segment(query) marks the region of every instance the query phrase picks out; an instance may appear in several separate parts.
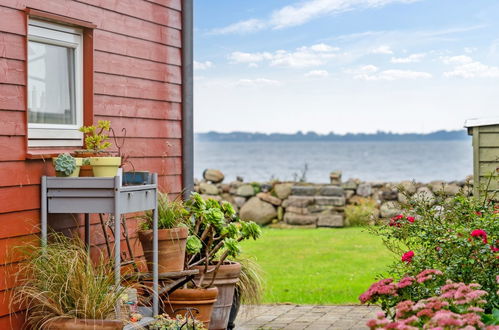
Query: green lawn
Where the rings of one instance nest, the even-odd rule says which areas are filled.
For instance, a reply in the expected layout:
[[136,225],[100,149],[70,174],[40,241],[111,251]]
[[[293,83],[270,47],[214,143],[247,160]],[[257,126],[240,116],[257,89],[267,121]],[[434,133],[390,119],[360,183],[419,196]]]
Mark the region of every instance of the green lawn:
[[358,303],[358,296],[366,290],[378,274],[386,271],[386,266],[394,259],[382,244],[381,240],[373,236],[363,229],[358,228],[324,229],[264,229],[262,238],[256,241],[249,241],[244,243],[243,248],[244,254],[254,256],[265,272],[266,288],[264,303],[331,304],[339,304]]

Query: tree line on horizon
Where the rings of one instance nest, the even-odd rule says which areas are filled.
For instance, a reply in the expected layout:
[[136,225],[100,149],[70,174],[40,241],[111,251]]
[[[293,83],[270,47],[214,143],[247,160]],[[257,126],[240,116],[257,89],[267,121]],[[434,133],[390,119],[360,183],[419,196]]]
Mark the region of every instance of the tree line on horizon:
[[310,132],[304,133],[300,131],[296,133],[256,133],[235,131],[237,132],[224,133],[212,131],[205,133],[196,133],[195,136],[197,141],[231,142],[244,141],[336,141],[340,142],[353,141],[440,141],[461,140],[470,139],[465,129],[449,131],[442,130],[430,133],[396,133],[379,131],[375,133],[358,133],[336,134],[332,132],[328,134],[321,134],[314,132]]

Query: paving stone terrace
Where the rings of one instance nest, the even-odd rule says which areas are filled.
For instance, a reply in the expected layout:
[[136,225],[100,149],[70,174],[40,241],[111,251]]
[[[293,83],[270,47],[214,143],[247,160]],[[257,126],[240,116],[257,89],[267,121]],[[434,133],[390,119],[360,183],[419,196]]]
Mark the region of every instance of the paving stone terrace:
[[335,329],[341,330],[352,329],[356,330],[367,329],[366,322],[370,319],[375,317],[375,313],[380,310],[378,307],[371,306],[349,305],[331,305],[327,306],[311,305],[277,304],[279,305],[269,305],[243,306],[236,321],[236,330],[275,329],[287,329],[291,330],[312,329],[318,330]]

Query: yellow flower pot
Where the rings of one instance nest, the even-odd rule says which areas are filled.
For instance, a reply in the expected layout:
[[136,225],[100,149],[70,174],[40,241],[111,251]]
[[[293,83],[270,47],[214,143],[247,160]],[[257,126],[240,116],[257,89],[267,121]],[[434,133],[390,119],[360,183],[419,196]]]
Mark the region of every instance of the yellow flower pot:
[[[75,170],[68,176],[64,175],[62,172],[56,171],[56,176],[59,177],[78,177],[80,172],[80,169],[83,164],[83,158],[75,158],[76,166]],[[57,158],[53,158],[53,164],[55,168],[55,163]]]
[[89,157],[90,164],[93,168],[93,172],[95,177],[113,177],[117,175],[118,169],[121,164],[121,157]]

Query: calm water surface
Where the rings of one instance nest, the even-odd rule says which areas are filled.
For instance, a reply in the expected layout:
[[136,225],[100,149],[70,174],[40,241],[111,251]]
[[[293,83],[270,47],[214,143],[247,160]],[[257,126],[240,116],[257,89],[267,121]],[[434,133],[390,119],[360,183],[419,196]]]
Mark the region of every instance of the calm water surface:
[[342,170],[344,180],[348,178],[358,178],[368,181],[389,181],[414,180],[424,182],[435,180],[461,180],[472,173],[472,150],[471,141],[392,142],[199,142],[195,142],[195,178],[201,178],[204,168],[218,168],[226,175],[226,183],[241,175],[245,181],[265,181],[275,178],[282,180],[292,180],[296,174],[300,175],[306,163],[308,165],[307,180],[313,182],[327,182],[331,171]]

